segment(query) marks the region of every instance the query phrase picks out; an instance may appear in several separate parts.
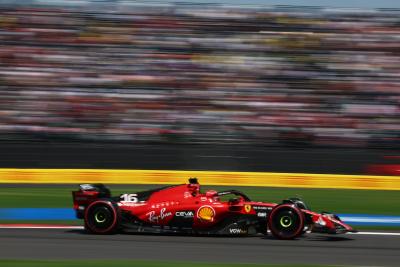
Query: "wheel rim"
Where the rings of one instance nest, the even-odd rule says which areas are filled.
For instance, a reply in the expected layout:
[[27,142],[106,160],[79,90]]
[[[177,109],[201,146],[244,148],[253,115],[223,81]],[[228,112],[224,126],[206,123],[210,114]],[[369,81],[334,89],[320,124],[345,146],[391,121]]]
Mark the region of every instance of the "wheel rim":
[[274,235],[282,239],[291,239],[295,237],[300,233],[303,226],[303,221],[301,215],[292,207],[287,206],[278,208],[275,212],[273,212],[269,222],[269,226]]
[[282,216],[280,220],[280,223],[282,227],[287,228],[291,226],[293,222],[291,217],[287,216]]
[[99,211],[97,213],[96,211],[95,217],[94,215],[96,223],[104,223],[106,220],[106,216],[103,212]]
[[102,233],[106,232],[113,228],[113,226],[115,223],[116,218],[115,217],[116,215],[112,208],[112,207],[105,205],[99,204],[99,205],[89,208],[86,222],[92,231]]

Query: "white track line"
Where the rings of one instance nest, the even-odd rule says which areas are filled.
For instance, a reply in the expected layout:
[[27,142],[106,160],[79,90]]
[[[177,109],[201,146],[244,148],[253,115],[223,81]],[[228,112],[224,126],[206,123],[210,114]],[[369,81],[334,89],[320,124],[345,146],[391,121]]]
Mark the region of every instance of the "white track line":
[[[82,230],[85,228],[82,226],[65,226],[59,225],[61,226],[55,225],[1,225],[0,223],[0,229],[71,229]],[[346,233],[349,235],[370,235],[389,236],[400,236],[400,232],[358,232],[356,233]]]
[[16,226],[10,225],[0,225],[0,229],[79,229],[77,230],[84,229],[84,227],[82,226],[55,226],[57,225],[51,226],[43,226],[37,225],[39,226],[31,225],[14,225]]
[[355,233],[348,233],[346,234],[355,235],[375,235],[392,236],[400,236],[400,232],[359,232]]

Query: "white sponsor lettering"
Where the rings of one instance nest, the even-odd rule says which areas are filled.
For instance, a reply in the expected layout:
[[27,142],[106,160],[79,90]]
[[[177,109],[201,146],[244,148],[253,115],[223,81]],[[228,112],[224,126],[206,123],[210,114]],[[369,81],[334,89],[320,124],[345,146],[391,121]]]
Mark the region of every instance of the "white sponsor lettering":
[[120,197],[121,201],[128,202],[138,202],[137,194],[122,194]]
[[157,216],[156,211],[151,211],[145,215],[149,216],[148,217],[148,221],[156,223],[170,216],[172,216],[172,213],[170,212],[166,212],[166,208],[162,208],[160,212]]
[[263,206],[253,206],[253,209],[256,210],[267,210],[271,209],[271,208]]
[[122,201],[117,204],[118,206],[129,207],[134,207],[146,205],[145,203],[141,203],[129,202]]
[[259,217],[267,217],[267,213],[265,212],[258,212],[257,215]]
[[[151,205],[152,210],[153,209],[157,209],[161,207],[165,207],[163,206],[167,207],[175,205],[178,205],[179,203],[180,202],[175,202],[171,201],[169,202],[165,202],[154,204]],[[140,201],[144,203],[146,202],[144,201]]]
[[95,188],[93,185],[89,184],[81,184],[80,187],[82,190],[89,190],[87,191],[91,190],[94,190]]
[[246,230],[241,229],[237,228],[232,228],[234,229],[229,229],[229,232],[232,234],[243,234],[247,233]]
[[192,211],[179,211],[175,213],[176,216],[181,217],[194,217],[194,212]]

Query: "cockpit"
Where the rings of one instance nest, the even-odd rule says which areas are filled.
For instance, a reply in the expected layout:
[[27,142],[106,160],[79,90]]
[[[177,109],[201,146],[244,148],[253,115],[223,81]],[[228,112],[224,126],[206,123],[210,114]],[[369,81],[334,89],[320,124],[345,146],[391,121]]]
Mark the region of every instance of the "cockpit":
[[188,188],[192,195],[193,196],[197,196],[201,195],[213,200],[213,201],[218,202],[220,201],[222,196],[234,195],[232,196],[234,197],[229,199],[229,200],[232,204],[244,201],[251,201],[249,197],[242,192],[237,190],[231,190],[221,191],[219,192],[215,190],[207,190],[203,195],[200,191],[200,185],[198,182],[197,178],[189,178],[189,181]]

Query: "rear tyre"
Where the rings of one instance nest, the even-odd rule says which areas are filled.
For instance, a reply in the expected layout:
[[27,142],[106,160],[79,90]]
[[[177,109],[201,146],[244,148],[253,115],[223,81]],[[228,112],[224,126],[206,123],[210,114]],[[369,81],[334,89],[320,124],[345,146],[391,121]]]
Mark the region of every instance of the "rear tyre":
[[115,233],[118,227],[119,217],[117,208],[109,201],[95,201],[88,206],[85,212],[85,228],[89,233],[98,234],[110,234]]
[[270,230],[273,236],[279,239],[293,239],[301,235],[302,235],[304,227],[304,215],[295,205],[291,204],[283,204],[275,207],[272,211],[269,217],[268,223],[268,227]]

